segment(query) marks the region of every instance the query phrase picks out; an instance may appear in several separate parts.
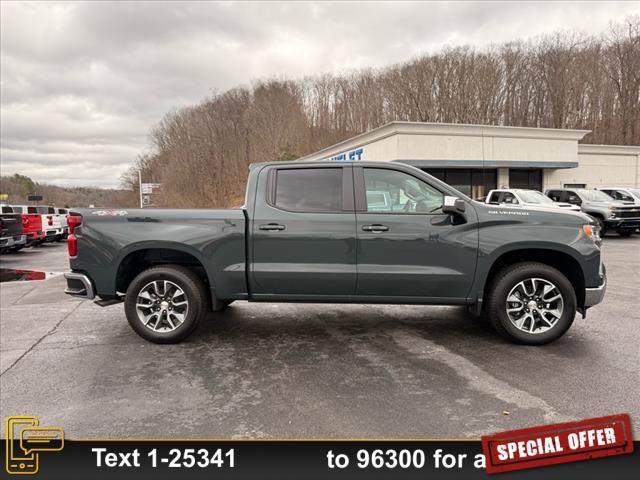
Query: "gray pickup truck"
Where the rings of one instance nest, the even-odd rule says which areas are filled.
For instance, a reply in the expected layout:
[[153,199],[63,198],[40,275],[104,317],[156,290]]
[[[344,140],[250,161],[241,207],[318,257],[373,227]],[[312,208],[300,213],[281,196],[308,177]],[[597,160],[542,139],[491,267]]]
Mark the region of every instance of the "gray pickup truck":
[[602,237],[610,229],[615,230],[620,236],[630,236],[640,225],[640,206],[634,205],[634,201],[617,201],[605,192],[599,190],[577,189],[553,189],[546,192],[547,196],[555,202],[566,202],[580,207],[581,211],[593,217],[597,223]]
[[376,162],[322,162],[276,162],[251,165],[244,207],[237,209],[173,209],[79,210],[70,212],[68,245],[72,272],[65,273],[69,295],[97,300],[102,306],[124,301],[125,314],[132,328],[142,337],[155,343],[175,343],[186,338],[209,311],[221,311],[235,300],[273,302],[434,304],[467,306],[474,315],[485,315],[500,334],[517,343],[544,344],[559,338],[569,329],[577,311],[582,313],[603,299],[606,281],[597,230],[585,214],[550,209],[501,206],[481,204],[416,168],[398,163]]
[[0,205],[0,253],[20,251],[26,244],[26,237],[23,233],[23,229],[22,216],[18,213],[14,213],[12,207],[5,205]]

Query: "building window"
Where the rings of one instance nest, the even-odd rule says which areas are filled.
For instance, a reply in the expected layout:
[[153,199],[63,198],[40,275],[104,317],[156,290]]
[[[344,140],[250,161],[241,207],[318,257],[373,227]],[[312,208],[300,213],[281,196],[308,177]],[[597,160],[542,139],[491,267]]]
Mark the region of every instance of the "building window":
[[586,188],[586,184],[568,183],[567,184],[563,184],[563,188]]
[[474,199],[484,199],[490,190],[497,188],[497,169],[451,169],[422,169],[427,173],[448,184]]
[[509,169],[509,187],[515,189],[528,189],[542,191],[542,169]]

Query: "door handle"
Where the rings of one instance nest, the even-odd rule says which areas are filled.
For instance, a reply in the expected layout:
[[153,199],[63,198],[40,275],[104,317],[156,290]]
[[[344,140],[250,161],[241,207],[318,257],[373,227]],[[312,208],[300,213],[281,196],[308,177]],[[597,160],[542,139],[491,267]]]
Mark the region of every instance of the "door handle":
[[379,224],[376,224],[372,225],[364,225],[362,228],[363,231],[371,232],[376,233],[384,232],[389,230],[389,227]]
[[259,228],[260,230],[271,231],[281,231],[286,229],[285,225],[278,224],[274,223],[269,223],[271,224],[260,225]]

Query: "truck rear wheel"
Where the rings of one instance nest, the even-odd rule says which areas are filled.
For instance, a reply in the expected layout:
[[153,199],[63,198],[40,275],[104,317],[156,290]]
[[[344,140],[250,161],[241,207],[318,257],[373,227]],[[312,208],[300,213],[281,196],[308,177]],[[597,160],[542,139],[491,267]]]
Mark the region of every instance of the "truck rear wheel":
[[206,290],[200,278],[187,268],[175,265],[164,265],[150,268],[142,272],[134,278],[127,289],[124,308],[127,320],[136,333],[150,342],[163,344],[170,343],[177,343],[185,339],[194,331],[201,319],[207,312]]
[[552,342],[560,337],[570,328],[576,313],[576,297],[574,289],[568,279],[558,270],[545,264],[534,262],[527,262],[513,265],[506,268],[497,275],[489,295],[488,314],[492,325],[499,334],[516,343],[538,345]]

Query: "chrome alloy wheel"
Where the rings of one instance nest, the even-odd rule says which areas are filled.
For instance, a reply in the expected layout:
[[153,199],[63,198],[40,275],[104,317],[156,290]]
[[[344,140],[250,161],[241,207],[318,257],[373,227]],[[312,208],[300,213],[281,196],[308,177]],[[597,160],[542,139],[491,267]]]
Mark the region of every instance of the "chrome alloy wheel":
[[506,302],[506,313],[512,324],[521,331],[532,334],[538,334],[546,332],[555,326],[562,316],[564,305],[563,297],[558,287],[548,280],[539,278],[528,278],[515,285],[508,294]]
[[156,280],[145,285],[138,294],[136,304],[136,311],[139,319],[144,326],[155,332],[165,333],[173,331],[183,323],[187,315],[189,306],[188,301],[184,292],[179,286],[172,282],[167,280]]

